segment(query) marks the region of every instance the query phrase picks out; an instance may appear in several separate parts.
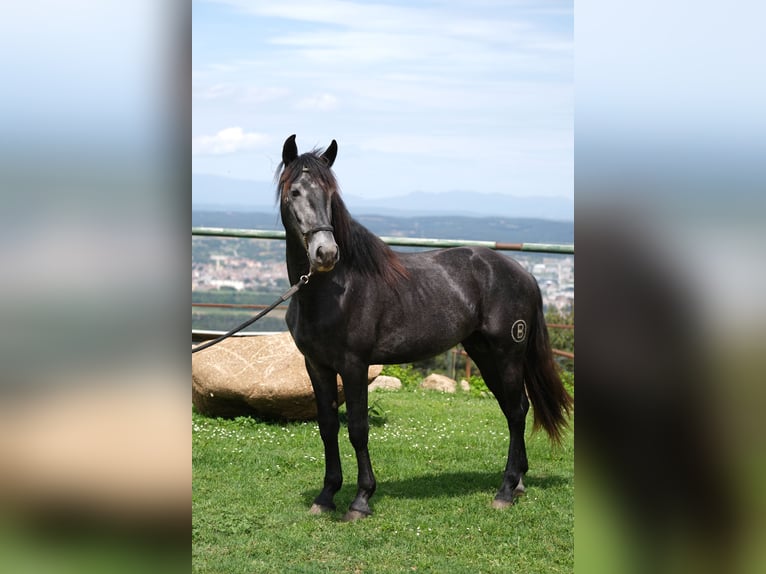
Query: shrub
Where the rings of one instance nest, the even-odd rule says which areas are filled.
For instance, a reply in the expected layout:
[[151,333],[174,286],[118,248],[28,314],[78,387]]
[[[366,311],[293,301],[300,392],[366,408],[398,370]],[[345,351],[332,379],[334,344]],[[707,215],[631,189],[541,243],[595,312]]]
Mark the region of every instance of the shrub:
[[470,388],[469,392],[471,396],[485,398],[493,396],[486,385],[483,379],[480,375],[472,375],[468,381]]
[[381,374],[398,378],[402,383],[403,390],[414,390],[422,380],[421,374],[410,364],[403,364],[401,365],[386,365],[384,366]]

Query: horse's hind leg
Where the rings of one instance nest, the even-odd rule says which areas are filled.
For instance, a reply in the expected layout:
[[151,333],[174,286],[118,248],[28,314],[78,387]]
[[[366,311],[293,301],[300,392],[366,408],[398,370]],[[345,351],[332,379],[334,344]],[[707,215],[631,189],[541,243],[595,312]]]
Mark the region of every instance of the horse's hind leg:
[[521,397],[515,408],[513,404],[505,403],[512,408],[503,407],[504,402],[500,404],[508,421],[510,440],[507,463],[504,474],[503,482],[492,504],[496,508],[503,508],[512,504],[517,496],[524,493],[523,475],[529,470],[524,437],[526,416],[529,408],[529,401],[522,388]]
[[313,515],[335,510],[334,496],[341,487],[343,478],[338,443],[339,422],[338,413],[338,397],[336,377],[336,373],[330,369],[314,365],[306,358],[306,365],[315,394],[318,414],[318,424],[325,451],[325,472],[323,489],[315,499],[310,511]]
[[513,504],[515,497],[524,492],[523,475],[529,470],[524,436],[527,413],[529,409],[529,401],[524,391],[523,364],[522,356],[517,357],[512,353],[506,354],[490,346],[482,339],[473,338],[473,340],[464,341],[464,347],[479,368],[488,387],[494,394],[507,420],[510,437],[507,461],[502,484],[495,497],[492,506],[496,508],[503,508]]

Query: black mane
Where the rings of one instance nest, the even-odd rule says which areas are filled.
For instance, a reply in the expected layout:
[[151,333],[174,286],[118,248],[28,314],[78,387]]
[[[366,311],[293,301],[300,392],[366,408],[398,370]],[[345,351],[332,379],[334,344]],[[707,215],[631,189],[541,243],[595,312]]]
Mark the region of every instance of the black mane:
[[378,237],[354,219],[348,211],[338,192],[332,196],[332,224],[334,228],[334,236],[340,250],[340,257],[341,263],[369,278],[381,277],[388,285],[394,285],[399,279],[408,277],[407,272],[396,253]]

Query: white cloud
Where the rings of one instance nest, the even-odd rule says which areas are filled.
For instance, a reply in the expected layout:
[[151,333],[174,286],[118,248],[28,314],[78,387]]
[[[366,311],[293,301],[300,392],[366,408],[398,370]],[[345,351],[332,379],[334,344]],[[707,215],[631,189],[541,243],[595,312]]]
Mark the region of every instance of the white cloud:
[[246,132],[240,127],[231,127],[218,131],[215,135],[209,136],[204,135],[192,138],[192,155],[222,155],[231,154],[264,146],[269,143],[270,139],[266,135],[252,132]]
[[297,105],[298,109],[304,110],[327,111],[331,111],[337,109],[338,105],[338,99],[333,95],[328,93],[324,93],[318,95],[300,100]]
[[244,92],[240,100],[241,102],[249,104],[260,104],[272,102],[277,102],[281,101],[291,93],[287,88],[273,87],[249,86],[244,88]]
[[433,58],[449,58],[454,66],[456,58],[469,65],[487,57],[494,61],[508,52],[539,55],[560,48],[571,54],[571,40],[562,38],[559,33],[540,25],[540,20],[548,20],[555,12],[564,17],[572,11],[567,3],[541,4],[537,0],[521,1],[514,9],[503,5],[493,8],[491,4],[477,7],[470,3],[451,1],[441,2],[436,6],[426,3],[400,5],[352,0],[325,0],[320,3],[303,0],[284,0],[280,2],[253,2],[249,0],[212,0],[253,16],[310,23],[311,27],[283,28],[276,34],[270,34],[269,43],[296,48],[304,58],[329,59],[335,62],[416,61],[429,61]]

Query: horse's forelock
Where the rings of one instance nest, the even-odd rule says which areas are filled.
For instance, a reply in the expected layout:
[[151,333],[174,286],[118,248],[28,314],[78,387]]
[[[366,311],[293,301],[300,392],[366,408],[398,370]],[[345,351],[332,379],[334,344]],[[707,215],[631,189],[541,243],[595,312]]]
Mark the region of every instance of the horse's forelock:
[[290,186],[300,175],[307,168],[318,182],[327,195],[329,197],[337,193],[338,189],[337,181],[334,174],[321,157],[323,150],[317,148],[309,152],[300,155],[286,166],[282,162],[278,165],[275,177],[278,183],[277,188],[277,201],[283,200]]

